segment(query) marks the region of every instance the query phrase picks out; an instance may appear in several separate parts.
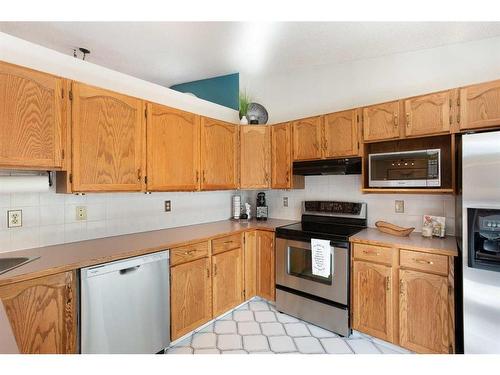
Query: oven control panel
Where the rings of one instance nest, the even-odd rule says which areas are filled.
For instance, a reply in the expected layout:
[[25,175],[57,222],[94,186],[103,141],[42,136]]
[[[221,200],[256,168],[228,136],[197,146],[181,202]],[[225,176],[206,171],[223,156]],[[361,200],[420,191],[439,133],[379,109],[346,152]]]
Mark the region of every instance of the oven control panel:
[[337,214],[360,215],[361,211],[362,211],[363,203],[350,202],[328,201],[304,201],[303,203],[305,212],[311,212],[324,213]]

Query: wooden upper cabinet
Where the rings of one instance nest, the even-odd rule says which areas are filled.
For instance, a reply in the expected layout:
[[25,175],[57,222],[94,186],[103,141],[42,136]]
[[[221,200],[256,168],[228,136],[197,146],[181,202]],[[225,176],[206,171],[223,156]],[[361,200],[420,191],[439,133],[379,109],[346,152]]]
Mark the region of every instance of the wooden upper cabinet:
[[213,277],[212,279],[213,307],[213,316],[216,317],[238,305],[243,302],[243,281],[244,283],[242,248],[227,251],[213,256],[212,261],[213,269],[212,273]]
[[238,154],[239,130],[237,125],[214,119],[203,117],[201,119],[201,168],[202,172],[201,183],[201,190],[235,189],[238,188]]
[[207,257],[171,267],[171,339],[174,340],[193,330],[208,321],[212,318],[212,304],[210,268],[210,259]]
[[399,270],[400,287],[399,310],[400,340],[400,345],[414,351],[421,353],[445,353],[454,352],[450,340],[449,326],[448,293],[447,277],[407,270]]
[[471,86],[460,89],[459,100],[460,110],[460,114],[458,121],[460,125],[460,129],[468,129],[485,128],[500,125],[500,80]]
[[450,128],[452,120],[451,115],[451,107],[452,103],[451,96],[451,90],[442,92],[431,94],[409,99],[404,101],[405,113],[405,135],[410,136],[429,135],[450,132]]
[[65,101],[63,97],[63,79],[54,76],[18,66],[0,62],[0,167],[13,168],[48,169],[61,169],[63,154],[63,124],[65,124]]
[[72,88],[73,95],[72,114],[73,178],[73,191],[141,191],[143,186],[145,150],[144,113],[143,101],[138,99],[102,89],[75,82]]
[[240,127],[240,188],[255,189],[265,189],[270,187],[271,181],[271,163],[270,126],[262,125],[244,125]]
[[358,115],[357,110],[349,110],[325,115],[323,123],[323,145],[322,149],[324,158],[330,158],[354,156],[358,154],[358,146],[359,142],[358,135]]
[[275,259],[274,236],[274,232],[264,231],[256,231],[256,251],[257,257],[256,261],[257,273],[257,295],[268,300],[273,301],[275,300]]
[[72,354],[77,352],[77,315],[76,276],[74,271],[67,272],[5,285],[0,287],[0,299],[3,303],[13,331],[20,353],[27,354]]
[[322,116],[313,117],[297,120],[292,123],[293,147],[293,160],[305,160],[320,159],[322,155],[321,148],[321,144],[322,140],[321,133]]
[[271,182],[271,187],[275,189],[288,189],[292,187],[292,160],[291,139],[292,129],[290,123],[284,123],[271,126],[271,171],[272,175]]
[[392,267],[361,261],[353,261],[353,304],[352,308],[353,314],[353,328],[360,331],[387,341],[393,341],[393,317],[392,288],[391,281]]
[[399,138],[400,134],[399,123],[400,125],[399,106],[399,101],[390,102],[379,104],[363,108],[363,137],[364,141],[373,141],[389,139]]
[[157,104],[148,103],[147,108],[147,191],[193,191],[199,189],[200,171],[200,117],[194,114]]

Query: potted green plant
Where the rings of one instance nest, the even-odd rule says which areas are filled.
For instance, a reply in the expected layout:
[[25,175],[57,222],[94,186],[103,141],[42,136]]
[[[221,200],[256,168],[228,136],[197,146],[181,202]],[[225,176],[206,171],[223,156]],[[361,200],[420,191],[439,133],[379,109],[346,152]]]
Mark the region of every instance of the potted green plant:
[[248,120],[246,116],[247,114],[248,107],[251,102],[251,100],[247,93],[246,92],[240,92],[239,97],[239,111],[240,123],[243,124],[248,124]]

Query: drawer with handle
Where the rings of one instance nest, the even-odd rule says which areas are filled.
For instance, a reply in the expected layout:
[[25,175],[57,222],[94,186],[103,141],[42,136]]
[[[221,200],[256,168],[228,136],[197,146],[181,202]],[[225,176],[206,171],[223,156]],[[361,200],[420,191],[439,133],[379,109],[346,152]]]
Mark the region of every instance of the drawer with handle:
[[402,267],[414,269],[424,271],[438,273],[444,275],[448,275],[448,257],[444,255],[433,254],[414,251],[400,249],[400,266]]
[[233,235],[224,237],[212,240],[212,254],[217,254],[226,251],[238,248],[242,246],[242,237],[241,233]]
[[208,240],[203,242],[195,243],[186,245],[171,249],[170,254],[171,258],[170,261],[171,266],[173,266],[208,256]]
[[385,247],[372,245],[363,244],[359,244],[355,243],[354,246],[354,250],[353,255],[355,259],[359,259],[387,264],[392,264],[393,253],[393,249]]

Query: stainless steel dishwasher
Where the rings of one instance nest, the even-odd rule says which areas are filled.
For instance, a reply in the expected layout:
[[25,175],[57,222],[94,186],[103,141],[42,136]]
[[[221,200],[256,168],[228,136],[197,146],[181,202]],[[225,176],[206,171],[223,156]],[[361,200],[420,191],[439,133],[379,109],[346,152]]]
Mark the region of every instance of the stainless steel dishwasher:
[[85,354],[96,353],[104,353],[108,354],[121,353],[154,354],[166,348],[170,344],[169,271],[169,250],[143,256],[131,258],[81,269],[81,352]]

